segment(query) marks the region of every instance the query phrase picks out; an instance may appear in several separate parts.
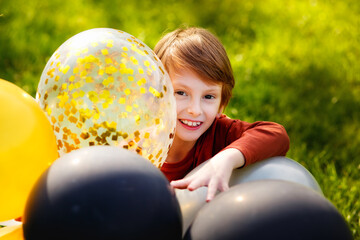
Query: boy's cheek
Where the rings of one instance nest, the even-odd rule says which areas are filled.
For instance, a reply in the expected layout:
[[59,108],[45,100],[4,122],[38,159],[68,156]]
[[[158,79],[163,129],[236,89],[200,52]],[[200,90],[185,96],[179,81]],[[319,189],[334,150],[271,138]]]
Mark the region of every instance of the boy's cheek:
[[175,98],[176,102],[176,107],[177,111],[181,111],[180,110],[185,108],[186,107],[186,103],[185,101],[178,98]]

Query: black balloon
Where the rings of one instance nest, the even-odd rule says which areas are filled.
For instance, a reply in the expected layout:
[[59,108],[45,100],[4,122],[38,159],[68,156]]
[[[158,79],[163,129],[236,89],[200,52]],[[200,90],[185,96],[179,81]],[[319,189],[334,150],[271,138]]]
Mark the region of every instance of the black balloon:
[[[300,184],[310,188],[322,194],[322,190],[316,180],[309,171],[297,162],[286,157],[278,156],[279,157],[274,157],[263,160],[250,165],[244,168],[233,170],[229,183],[230,187],[247,182],[253,181],[270,179],[277,180],[283,180]],[[183,233],[185,233],[199,210],[206,204],[207,187],[203,187],[192,191],[185,189],[175,189],[175,192],[180,205],[183,219]],[[196,172],[208,162],[206,161],[191,171],[186,177],[190,176]]]
[[161,172],[147,160],[132,152],[114,147],[96,146],[73,151],[56,160],[42,176],[35,185],[28,199],[23,220],[24,236],[26,240],[73,240],[84,239],[88,240],[127,239],[181,239],[182,232],[181,213],[176,197],[167,180]]
[[288,240],[304,240],[312,239],[317,240],[321,239],[332,240],[350,240],[352,237],[346,222],[334,206],[322,195],[309,188],[303,186],[297,183],[279,180],[264,180],[245,183],[240,184],[231,188],[226,192],[221,193],[214,199],[203,207],[198,213],[192,224],[185,235],[185,240],[232,240],[239,239],[254,240],[265,239]]

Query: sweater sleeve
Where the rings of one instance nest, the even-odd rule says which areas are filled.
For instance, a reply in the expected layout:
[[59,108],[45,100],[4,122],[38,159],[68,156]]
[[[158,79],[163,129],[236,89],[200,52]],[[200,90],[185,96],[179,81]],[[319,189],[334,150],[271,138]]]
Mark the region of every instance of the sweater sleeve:
[[250,123],[238,120],[233,120],[226,134],[226,147],[223,149],[234,148],[242,152],[245,158],[245,166],[253,163],[257,161],[276,156],[285,156],[289,148],[289,138],[284,127],[282,125],[272,122],[265,122],[261,121]]

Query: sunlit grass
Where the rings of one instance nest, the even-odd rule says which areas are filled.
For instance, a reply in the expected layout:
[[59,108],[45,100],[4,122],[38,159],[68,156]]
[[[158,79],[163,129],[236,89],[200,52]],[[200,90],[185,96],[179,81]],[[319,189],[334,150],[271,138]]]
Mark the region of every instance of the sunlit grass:
[[360,175],[360,126],[360,48],[359,27],[360,3],[356,0],[337,1],[333,0],[285,1],[268,0],[264,1],[213,0],[159,1],[95,1],[85,0],[75,1],[65,0],[43,1],[12,0],[2,2],[0,8],[0,77],[15,83],[34,96],[41,73],[47,61],[55,50],[66,40],[77,33],[91,28],[104,27],[116,28],[128,32],[153,47],[165,32],[183,25],[193,25],[208,28],[216,34],[224,44],[232,63],[237,83],[232,100],[226,111],[229,116],[248,121],[265,120],[278,122],[285,126],[291,139],[291,147],[288,156],[304,165],[317,179],[325,195],[339,210],[349,224],[355,239],[360,239]]

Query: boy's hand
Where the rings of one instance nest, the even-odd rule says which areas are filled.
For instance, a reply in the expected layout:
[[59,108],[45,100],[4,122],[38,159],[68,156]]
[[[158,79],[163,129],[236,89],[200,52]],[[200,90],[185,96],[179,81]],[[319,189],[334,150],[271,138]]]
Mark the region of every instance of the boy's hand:
[[230,148],[220,152],[213,157],[204,164],[200,169],[184,179],[173,181],[170,184],[175,188],[185,189],[186,188],[191,191],[203,186],[208,186],[207,202],[211,201],[214,197],[217,191],[224,191],[228,190],[229,186],[228,185],[233,169],[243,166],[245,162],[243,154],[239,150],[232,148]]

